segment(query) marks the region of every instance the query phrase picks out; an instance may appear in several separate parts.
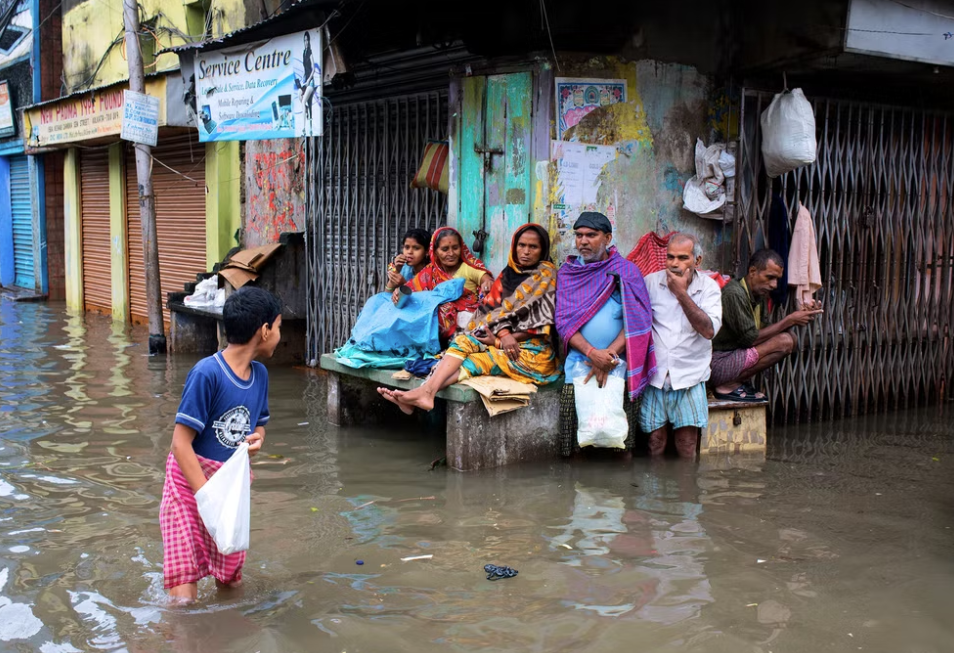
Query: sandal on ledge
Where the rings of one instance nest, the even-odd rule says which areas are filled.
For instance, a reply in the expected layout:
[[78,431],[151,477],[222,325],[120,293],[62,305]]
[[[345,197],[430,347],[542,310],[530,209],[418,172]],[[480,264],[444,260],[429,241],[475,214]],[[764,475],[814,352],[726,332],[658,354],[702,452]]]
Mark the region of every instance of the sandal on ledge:
[[747,392],[745,386],[740,386],[729,393],[721,393],[714,391],[714,397],[718,400],[749,403],[762,403],[767,402],[767,399],[756,397],[754,393]]

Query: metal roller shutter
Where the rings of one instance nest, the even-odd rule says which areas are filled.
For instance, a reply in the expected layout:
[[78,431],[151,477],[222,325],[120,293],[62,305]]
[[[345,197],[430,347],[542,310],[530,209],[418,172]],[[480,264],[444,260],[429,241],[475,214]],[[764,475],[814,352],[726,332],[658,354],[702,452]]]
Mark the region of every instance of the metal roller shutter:
[[34,290],[36,286],[34,266],[33,229],[33,217],[28,159],[25,155],[10,158],[10,180],[13,232],[13,244],[15,267],[15,286]]
[[112,306],[112,293],[110,227],[109,168],[108,148],[86,150],[82,152],[80,169],[81,179],[81,224],[84,304],[87,311],[110,313]]
[[[152,172],[155,199],[162,302],[165,322],[169,322],[169,313],[165,307],[167,292],[182,292],[184,284],[195,281],[197,274],[206,271],[206,228],[205,151],[193,132],[181,135],[160,135],[158,146],[151,151],[155,159]],[[134,324],[148,324],[142,237],[138,198],[138,189],[134,149],[130,146],[127,151],[127,182],[126,187],[128,232],[130,313]]]

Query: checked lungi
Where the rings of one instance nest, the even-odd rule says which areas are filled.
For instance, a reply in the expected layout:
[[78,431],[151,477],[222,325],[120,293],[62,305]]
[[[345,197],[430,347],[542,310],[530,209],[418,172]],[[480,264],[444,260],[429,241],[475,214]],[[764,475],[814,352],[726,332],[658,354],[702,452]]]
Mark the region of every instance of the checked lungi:
[[[241,581],[246,551],[229,554],[221,554],[201,519],[194,494],[174,456],[170,452],[166,465],[166,476],[160,509],[160,525],[164,549],[164,587],[168,589],[184,584],[197,582],[210,574],[225,585]],[[196,455],[204,474],[208,479],[223,463]]]

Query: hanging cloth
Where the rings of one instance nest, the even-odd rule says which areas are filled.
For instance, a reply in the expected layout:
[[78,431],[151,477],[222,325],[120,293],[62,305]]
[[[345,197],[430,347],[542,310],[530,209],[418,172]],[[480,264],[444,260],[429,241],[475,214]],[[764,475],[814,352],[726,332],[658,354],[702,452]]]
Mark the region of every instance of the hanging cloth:
[[811,214],[804,206],[800,204],[792,236],[787,268],[788,276],[788,283],[795,286],[795,299],[799,306],[809,303],[813,300],[813,294],[822,287],[821,277],[814,225]]

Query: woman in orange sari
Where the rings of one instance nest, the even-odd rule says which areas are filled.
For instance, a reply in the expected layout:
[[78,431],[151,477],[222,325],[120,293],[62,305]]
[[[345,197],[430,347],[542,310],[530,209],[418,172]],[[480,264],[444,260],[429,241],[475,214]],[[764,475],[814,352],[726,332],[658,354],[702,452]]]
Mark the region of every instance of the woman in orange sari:
[[[439,333],[442,344],[446,345],[460,329],[465,328],[480,305],[478,293],[485,294],[489,292],[493,282],[493,278],[483,263],[472,254],[457,231],[449,226],[437,229],[431,240],[429,252],[430,263],[421,270],[407,285],[413,292],[432,290],[441,283],[457,278],[465,278],[464,291],[460,298],[454,301],[441,304],[439,308]],[[398,304],[400,290],[394,290],[393,301]]]

